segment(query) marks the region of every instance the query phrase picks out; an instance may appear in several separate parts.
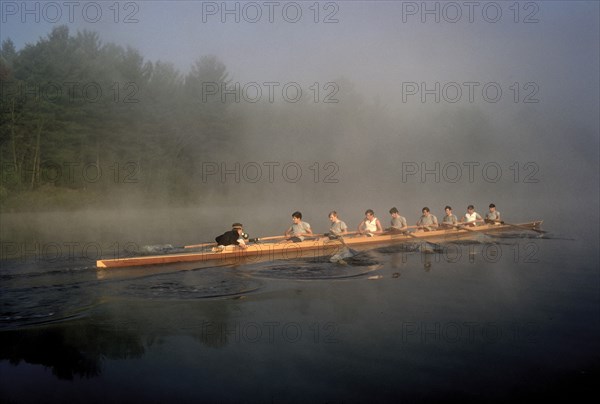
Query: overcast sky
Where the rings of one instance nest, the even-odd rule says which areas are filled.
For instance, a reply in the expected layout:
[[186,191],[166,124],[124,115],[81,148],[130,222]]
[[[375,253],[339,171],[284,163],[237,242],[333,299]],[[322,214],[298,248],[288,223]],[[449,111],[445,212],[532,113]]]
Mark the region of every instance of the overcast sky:
[[399,83],[409,81],[436,80],[442,83],[455,81],[496,82],[507,88],[513,82],[539,82],[548,101],[556,90],[584,94],[581,90],[598,85],[598,1],[504,2],[248,2],[148,1],[116,2],[20,2],[2,1],[2,39],[10,37],[19,49],[45,35],[56,25],[67,24],[73,32],[84,29],[100,32],[103,42],[113,42],[138,49],[147,59],[169,61],[185,72],[200,55],[215,54],[227,65],[234,79],[242,83],[267,81],[326,82],[344,76],[357,84],[385,97],[385,89],[401,90]]

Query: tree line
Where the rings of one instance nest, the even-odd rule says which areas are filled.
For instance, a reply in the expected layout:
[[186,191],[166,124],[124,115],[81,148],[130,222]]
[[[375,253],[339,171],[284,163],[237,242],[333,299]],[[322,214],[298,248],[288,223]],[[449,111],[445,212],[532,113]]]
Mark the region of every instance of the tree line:
[[[202,183],[202,166],[204,162],[243,161],[290,161],[301,158],[305,167],[352,157],[339,145],[350,144],[366,153],[376,147],[372,135],[386,135],[390,142],[397,138],[398,115],[375,103],[368,103],[350,81],[342,77],[333,77],[320,83],[305,83],[301,99],[297,100],[294,85],[290,86],[288,99],[282,100],[283,84],[275,88],[262,87],[263,96],[257,98],[254,84],[246,84],[248,92],[240,103],[239,86],[223,62],[213,55],[200,55],[185,74],[168,62],[146,60],[135,48],[102,42],[97,33],[85,30],[72,35],[66,26],[58,26],[43,38],[18,50],[10,39],[3,40],[0,50],[0,206],[18,207],[32,195],[50,194],[85,203],[85,198],[132,192],[146,200],[164,199],[195,203],[207,195],[228,198],[241,188],[228,177],[228,182]],[[253,193],[263,194],[262,184],[251,184]],[[272,89],[278,92],[276,102],[270,99]],[[213,94],[224,89],[227,96]],[[230,94],[238,86],[238,93]]]
[[103,44],[95,32],[83,31],[71,36],[66,26],[55,27],[48,36],[17,51],[11,39],[3,41],[0,53],[1,104],[0,111],[0,156],[2,167],[2,192],[4,196],[37,189],[42,186],[77,189],[90,188],[105,190],[118,183],[144,180],[143,185],[149,192],[155,186],[179,195],[185,195],[189,178],[193,176],[195,159],[215,149],[226,148],[231,141],[239,119],[230,111],[229,102],[223,102],[218,98],[202,100],[202,83],[228,83],[229,75],[224,64],[213,56],[200,56],[187,74],[183,75],[171,63],[146,61],[136,49],[118,46],[111,43]]

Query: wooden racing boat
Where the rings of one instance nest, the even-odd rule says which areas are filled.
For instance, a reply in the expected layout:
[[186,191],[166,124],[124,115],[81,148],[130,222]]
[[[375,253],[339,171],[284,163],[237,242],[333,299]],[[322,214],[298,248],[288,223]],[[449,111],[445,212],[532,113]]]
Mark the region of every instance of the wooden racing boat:
[[437,242],[448,243],[486,233],[531,230],[540,232],[539,228],[543,221],[533,221],[528,223],[514,224],[489,224],[473,227],[460,227],[430,231],[413,232],[408,235],[400,233],[387,233],[370,237],[362,235],[346,236],[341,240],[331,240],[320,237],[296,243],[289,242],[284,240],[273,242],[250,244],[246,250],[236,246],[228,246],[222,251],[215,253],[209,245],[197,251],[174,254],[115,258],[98,260],[96,264],[97,268],[135,267],[140,266],[178,263],[203,262],[209,262],[218,265],[224,265],[268,259],[293,259],[309,256],[317,257],[336,254],[346,247],[365,249],[372,245],[389,244],[420,241],[425,242],[433,241]]

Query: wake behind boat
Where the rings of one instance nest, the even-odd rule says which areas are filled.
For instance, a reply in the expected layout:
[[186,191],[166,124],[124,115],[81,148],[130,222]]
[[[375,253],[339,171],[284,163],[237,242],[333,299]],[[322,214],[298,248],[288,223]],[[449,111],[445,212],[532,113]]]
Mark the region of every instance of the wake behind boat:
[[403,243],[416,241],[449,243],[459,240],[471,238],[478,234],[530,230],[540,232],[539,228],[544,221],[539,220],[517,224],[488,224],[472,227],[459,226],[452,228],[429,231],[406,233],[386,233],[370,237],[366,235],[351,235],[335,240],[331,240],[320,237],[295,243],[284,240],[280,236],[262,238],[265,242],[259,242],[249,245],[244,250],[236,245],[226,246],[222,251],[213,251],[212,244],[202,244],[199,251],[160,255],[105,259],[98,260],[96,264],[97,268],[111,268],[130,267],[191,262],[213,262],[221,265],[239,262],[246,258],[254,261],[266,259],[295,259],[309,255],[316,257],[339,254],[344,248],[355,247],[367,247],[371,245]]

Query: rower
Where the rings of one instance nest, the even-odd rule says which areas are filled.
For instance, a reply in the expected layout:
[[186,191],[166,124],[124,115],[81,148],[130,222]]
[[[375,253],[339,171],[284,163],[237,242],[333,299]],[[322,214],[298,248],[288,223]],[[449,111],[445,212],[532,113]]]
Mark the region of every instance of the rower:
[[219,252],[224,250],[225,246],[232,245],[236,245],[243,249],[247,249],[246,241],[248,238],[248,234],[244,233],[243,229],[243,225],[237,222],[232,224],[232,230],[224,233],[221,235],[216,237],[215,239],[218,245],[217,247],[213,247],[212,252]]
[[484,221],[482,217],[476,212],[475,213],[474,206],[472,205],[468,205],[467,209],[467,213],[465,215],[461,220],[461,222],[468,226],[472,226],[470,227],[476,226],[478,222],[482,222]]
[[500,216],[500,212],[496,210],[496,208],[495,204],[491,203],[489,206],[489,212],[486,214],[485,223],[497,225],[499,225],[503,223]]
[[429,231],[433,230],[438,227],[438,221],[436,216],[431,214],[429,207],[424,207],[422,210],[422,215],[419,219],[417,223],[417,231]]
[[302,212],[297,211],[292,214],[292,218],[293,224],[286,230],[285,235],[287,240],[294,242],[299,242],[303,241],[305,236],[313,234],[310,224],[306,222],[302,221]]
[[456,216],[452,213],[452,209],[450,206],[446,206],[445,209],[445,214],[442,220],[441,226],[445,228],[454,228],[458,224],[458,220]]
[[389,211],[392,217],[391,222],[391,227],[385,230],[390,232],[397,233],[404,233],[408,228],[406,218],[400,215],[398,210],[396,207],[392,207]]
[[330,227],[329,232],[324,235],[326,237],[331,240],[337,239],[341,236],[347,233],[347,226],[344,222],[339,219],[336,211],[331,211],[328,216],[331,223]]
[[374,212],[371,208],[365,211],[365,218],[358,226],[358,233],[372,237],[376,234],[381,234],[383,231],[380,221],[374,216]]

